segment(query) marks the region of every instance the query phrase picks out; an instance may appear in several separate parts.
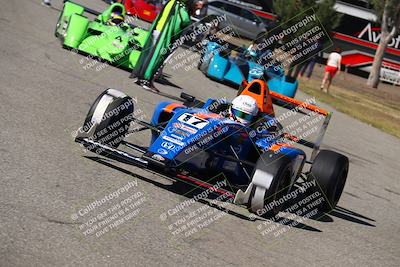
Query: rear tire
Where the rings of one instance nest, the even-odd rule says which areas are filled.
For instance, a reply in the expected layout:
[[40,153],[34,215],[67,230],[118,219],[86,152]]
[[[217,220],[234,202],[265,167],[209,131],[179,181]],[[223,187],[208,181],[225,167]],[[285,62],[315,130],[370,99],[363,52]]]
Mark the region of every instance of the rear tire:
[[[284,203],[280,203],[269,208],[270,204],[279,199],[288,192],[290,186],[292,174],[292,166],[291,159],[283,155],[267,152],[261,155],[256,164],[256,166],[252,176],[253,185],[248,204],[248,210],[258,215],[269,218],[274,216],[282,210]],[[261,178],[263,186],[257,182]]]
[[88,113],[85,120],[83,129],[89,129],[93,124],[97,123],[96,129],[92,137],[93,141],[108,145],[115,148],[118,147],[125,137],[129,129],[130,124],[133,119],[134,104],[132,98],[119,91],[112,89],[107,89],[95,100]]
[[207,74],[208,67],[210,62],[210,59],[206,61],[205,52],[203,50],[206,48],[203,48],[203,49],[200,54],[200,59],[197,66],[197,69],[201,71],[202,73]]
[[321,150],[316,157],[313,164],[311,168],[311,178],[316,180],[321,190],[324,195],[325,201],[321,204],[321,208],[323,212],[328,212],[335,208],[340,198],[344,188],[346,181],[348,173],[349,165],[349,159],[345,156],[336,152],[327,150]]

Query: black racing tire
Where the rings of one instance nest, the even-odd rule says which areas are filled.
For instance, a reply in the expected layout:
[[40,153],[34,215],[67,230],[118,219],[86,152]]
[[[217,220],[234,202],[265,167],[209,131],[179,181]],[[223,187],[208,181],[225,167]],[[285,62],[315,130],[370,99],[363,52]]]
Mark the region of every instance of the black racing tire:
[[325,200],[320,206],[323,212],[328,212],[335,208],[340,198],[344,188],[346,181],[348,173],[349,167],[349,159],[345,156],[339,153],[333,151],[327,150],[321,150],[317,155],[314,161],[310,171],[311,179],[315,179],[322,192],[324,196]]
[[59,33],[59,29],[61,26],[61,22],[62,16],[64,12],[64,5],[59,15],[59,18],[58,18],[56,26],[54,32],[55,37],[59,38],[60,40],[61,38],[61,37]]
[[197,69],[201,71],[202,73],[207,74],[208,69],[210,61],[211,60],[205,61],[205,52],[203,50],[206,48],[203,48],[200,54],[200,58],[198,63],[197,65]]
[[285,77],[285,81],[289,83],[295,83],[297,79],[294,77],[293,77],[286,75]]
[[[213,14],[211,15],[210,15],[204,18],[201,22],[204,24],[210,23],[214,21],[217,21],[218,23],[218,16]],[[210,31],[214,30],[218,31],[220,28],[219,22],[218,24],[212,26],[215,26],[210,28],[209,27],[209,32],[205,33],[208,35],[210,32]],[[209,25],[207,26],[211,26],[213,25]]]
[[99,95],[89,110],[85,120],[83,129],[89,129],[96,121],[98,124],[91,138],[95,141],[115,148],[118,147],[125,137],[133,120],[134,103],[132,98],[114,89],[108,89]]
[[57,37],[59,40],[61,44],[62,48],[69,50],[73,49],[72,48],[68,46],[65,45],[65,38],[68,32],[68,30],[70,25],[69,21],[65,29],[65,31],[63,35],[57,35]]
[[[290,158],[281,154],[275,154],[272,152],[265,152],[258,159],[252,175],[253,182],[256,175],[267,173],[272,175],[272,179],[270,179],[268,188],[263,197],[263,203],[255,203],[257,200],[257,192],[260,188],[256,185],[253,186],[248,202],[248,206],[249,211],[266,218],[270,218],[278,214],[282,209],[285,203],[281,203],[269,208],[269,204],[282,198],[282,196],[288,193],[291,184],[292,172],[292,162]],[[263,208],[260,208],[260,204],[262,204]],[[269,179],[266,176],[265,179]]]
[[54,35],[56,38],[60,38],[59,29],[61,26],[62,11],[61,13],[58,20],[54,31]]
[[262,77],[261,77],[264,82],[266,83],[271,79],[265,72]]

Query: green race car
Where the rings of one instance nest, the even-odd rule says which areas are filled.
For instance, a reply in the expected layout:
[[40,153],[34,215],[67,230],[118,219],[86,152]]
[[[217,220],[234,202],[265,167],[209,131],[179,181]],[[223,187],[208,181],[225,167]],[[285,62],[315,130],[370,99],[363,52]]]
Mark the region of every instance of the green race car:
[[[121,4],[115,3],[108,7],[104,12],[100,13],[72,2],[66,1],[57,24],[55,32],[55,36],[61,40],[62,45],[66,48],[74,50],[84,54],[88,54],[96,58],[107,61],[113,65],[123,68],[131,70],[131,78],[135,78],[137,83],[144,85],[144,83],[151,83],[155,76],[159,74],[168,57],[177,47],[176,43],[190,22],[186,0],[169,0],[162,9],[160,13],[153,22],[149,30],[145,30],[130,24],[123,22],[126,15],[125,7]],[[92,21],[82,14],[86,12],[96,15],[96,18]],[[119,21],[114,20],[119,17]]]
[[[55,35],[59,39],[64,47],[69,49],[76,50],[84,54],[88,54],[107,61],[113,65],[128,69],[133,69],[138,61],[142,49],[148,37],[148,31],[124,22],[117,25],[113,25],[109,23],[112,12],[120,13],[124,18],[126,14],[124,6],[118,3],[113,4],[101,13],[92,10],[74,3],[67,1],[64,6],[56,26]],[[86,12],[98,15],[92,22],[83,14]]]

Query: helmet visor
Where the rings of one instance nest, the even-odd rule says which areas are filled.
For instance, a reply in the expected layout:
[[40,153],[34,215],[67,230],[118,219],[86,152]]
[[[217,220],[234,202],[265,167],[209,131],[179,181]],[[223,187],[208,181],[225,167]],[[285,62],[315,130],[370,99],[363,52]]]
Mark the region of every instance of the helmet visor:
[[115,24],[116,25],[120,24],[120,23],[124,22],[124,18],[121,16],[117,15],[111,18],[111,22]]
[[251,122],[253,120],[254,116],[251,114],[246,113],[242,111],[232,108],[231,110],[233,115],[234,115],[234,117],[238,118]]

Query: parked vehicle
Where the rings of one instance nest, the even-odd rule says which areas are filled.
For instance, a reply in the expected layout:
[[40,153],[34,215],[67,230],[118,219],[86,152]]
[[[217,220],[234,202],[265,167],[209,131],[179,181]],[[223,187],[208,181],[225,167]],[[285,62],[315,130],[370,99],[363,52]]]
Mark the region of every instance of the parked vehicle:
[[219,24],[220,28],[228,27],[232,27],[235,32],[239,35],[251,39],[256,39],[258,35],[266,32],[267,26],[263,19],[257,16],[254,11],[242,7],[242,6],[234,4],[234,3],[222,0],[209,0],[208,5],[208,15],[214,15],[221,16],[226,15],[227,19]]
[[153,22],[162,9],[163,0],[124,0],[123,3],[126,9],[128,15],[137,16],[138,18],[148,22]]

